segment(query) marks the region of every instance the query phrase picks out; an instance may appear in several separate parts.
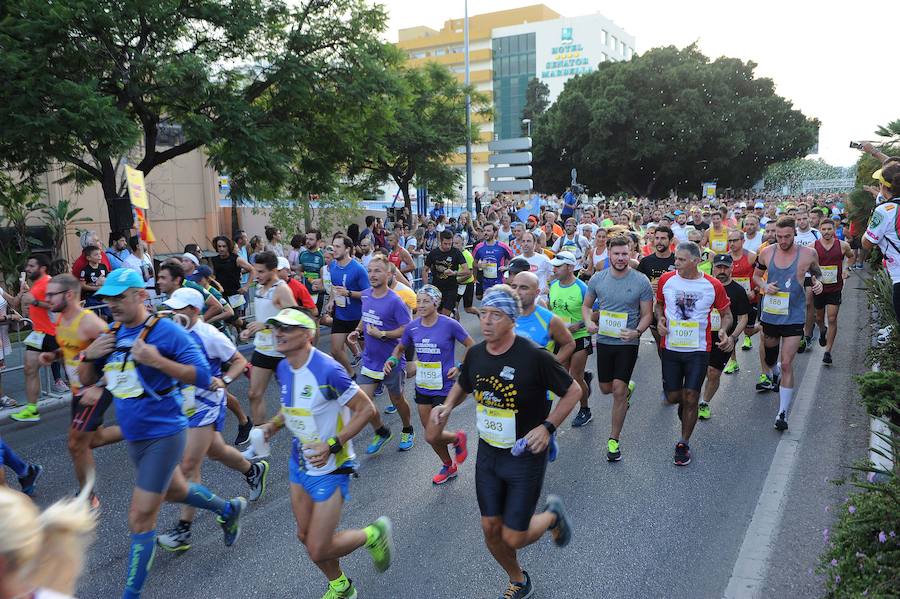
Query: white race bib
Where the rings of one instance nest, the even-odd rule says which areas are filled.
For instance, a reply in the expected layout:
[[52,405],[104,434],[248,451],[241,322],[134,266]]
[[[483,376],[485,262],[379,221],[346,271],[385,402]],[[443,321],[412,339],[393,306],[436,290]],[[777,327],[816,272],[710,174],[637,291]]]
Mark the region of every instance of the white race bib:
[[126,399],[139,397],[143,394],[144,390],[138,378],[135,364],[132,360],[128,360],[123,366],[123,362],[115,362],[107,363],[104,367],[107,383],[107,387],[114,397],[121,399]]
[[711,242],[711,249],[718,253],[724,253],[727,249],[727,240],[722,240],[712,239]]
[[829,266],[821,266],[821,274],[820,281],[824,284],[836,284],[838,279],[838,265],[831,265]]
[[375,380],[382,380],[386,377],[383,371],[379,371],[373,370],[363,366],[360,371],[360,375],[361,374]]
[[241,294],[235,294],[228,297],[228,302],[232,308],[238,308],[242,306],[246,303],[245,297]]
[[286,426],[297,439],[304,445],[315,443],[321,441],[314,418],[309,409],[296,407],[282,407],[282,412]]
[[484,269],[484,277],[488,279],[496,279],[498,275],[498,267],[496,263],[490,262],[485,265]]
[[37,331],[32,331],[26,338],[24,342],[26,346],[42,351],[43,341],[45,337],[45,333]]
[[457,294],[458,296],[464,295],[466,289],[466,285],[464,284],[462,285],[458,285]]
[[598,331],[600,335],[616,338],[621,338],[621,333],[623,329],[627,328],[627,313],[606,311],[606,310],[599,311]]
[[749,278],[745,277],[737,277],[733,279],[740,285],[744,288],[745,292],[749,294],[751,290],[751,283]]
[[268,328],[264,328],[257,332],[254,339],[254,345],[257,350],[262,351],[268,351],[270,352],[275,350],[274,338],[272,329]]
[[77,358],[65,359],[65,369],[71,385],[73,389],[77,389],[81,387],[80,380],[78,374],[78,369],[80,362]]
[[699,348],[699,323],[694,321],[674,320],[669,320],[669,329],[667,337],[667,347],[697,349]]
[[336,295],[335,298],[335,305],[342,308],[347,306],[347,296],[341,295]]
[[514,410],[486,407],[480,404],[476,407],[476,422],[480,438],[490,445],[502,449],[508,449],[513,447],[516,441],[516,418]]
[[717,309],[713,308],[710,314],[710,322],[712,331],[719,331],[721,328],[721,314]]
[[192,416],[196,411],[196,387],[192,385],[181,387],[181,393],[183,398],[182,409],[183,414],[188,417]]
[[764,300],[763,311],[773,315],[788,315],[789,311],[789,292],[778,292],[774,294],[767,294]]
[[416,361],[416,386],[423,389],[434,390],[443,390],[443,375],[441,362],[428,362]]

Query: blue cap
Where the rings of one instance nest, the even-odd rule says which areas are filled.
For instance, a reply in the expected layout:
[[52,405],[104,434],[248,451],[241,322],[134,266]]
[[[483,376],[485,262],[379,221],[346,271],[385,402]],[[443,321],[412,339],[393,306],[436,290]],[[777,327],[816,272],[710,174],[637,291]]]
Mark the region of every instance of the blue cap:
[[675,210],[674,213],[675,216],[678,216],[684,214],[684,212],[680,210]]
[[203,278],[209,278],[213,275],[213,271],[209,266],[205,265],[201,265],[187,278],[192,281],[197,282]]
[[99,296],[116,296],[120,295],[129,289],[136,288],[144,289],[145,285],[143,278],[138,272],[130,268],[118,268],[108,274],[104,284],[95,294]]

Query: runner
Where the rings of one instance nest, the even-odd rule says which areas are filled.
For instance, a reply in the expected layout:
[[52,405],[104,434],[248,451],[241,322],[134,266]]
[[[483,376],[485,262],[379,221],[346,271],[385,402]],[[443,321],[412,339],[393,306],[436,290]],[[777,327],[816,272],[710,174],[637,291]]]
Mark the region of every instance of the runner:
[[118,326],[114,333],[102,335],[84,350],[78,378],[85,385],[96,384],[100,375],[115,399],[116,416],[127,444],[129,456],[136,469],[136,481],[129,510],[131,545],[123,599],[139,597],[153,560],[156,536],[155,528],[159,510],[164,500],[179,502],[218,513],[226,546],[231,546],[240,535],[240,519],[246,507],[246,499],[239,497],[226,502],[201,484],[188,482],[178,467],[185,446],[187,421],[181,410],[180,383],[207,389],[210,384],[209,366],[200,349],[183,329],[171,321],[150,316],[144,304],[147,294],[142,276],[131,269],[123,268],[112,271],[98,294],[105,297]]
[[[80,282],[70,274],[65,273],[53,277],[48,284],[46,296],[51,313],[58,314],[55,339],[60,349],[40,354],[40,360],[43,366],[59,359],[63,360],[72,393],[71,408],[71,425],[68,432],[68,448],[79,486],[76,496],[84,489],[90,472],[96,470],[92,450],[122,440],[121,428],[116,425],[107,427],[103,425],[104,414],[112,402],[112,396],[108,390],[95,386],[82,387],[77,376],[81,353],[97,338],[108,331],[107,325],[96,313],[80,307],[79,298]],[[100,507],[99,499],[92,490],[90,497],[91,506],[95,509]]]
[[298,272],[302,275],[304,283],[316,307],[316,314],[322,317],[326,295],[323,282],[324,271],[326,267],[324,254],[319,247],[321,239],[321,232],[317,229],[307,229],[305,236],[305,246],[298,256]]
[[[796,227],[796,235],[794,241],[799,247],[806,247],[813,248],[817,240],[821,239],[821,233],[810,226],[810,220],[808,209],[805,204],[800,204],[797,209],[795,217]],[[813,302],[813,293],[811,289],[812,281],[808,273],[804,279],[806,310],[806,317],[804,325],[804,334],[797,352],[802,354],[808,349],[812,348],[812,336],[815,323],[815,308]]]
[[743,245],[744,249],[750,252],[757,253],[763,241],[763,235],[760,229],[760,222],[759,217],[755,214],[751,213],[744,217],[743,224],[743,237],[744,241]]
[[562,319],[572,334],[575,341],[575,349],[567,365],[569,373],[582,389],[580,408],[572,423],[573,427],[582,427],[592,420],[592,414],[588,404],[591,388],[592,374],[585,372],[587,357],[593,353],[590,335],[583,319],[581,308],[587,293],[587,285],[575,276],[577,262],[572,252],[564,251],[556,254],[555,258],[551,261],[556,279],[550,284],[549,305],[551,311]]
[[[671,248],[674,235],[670,228],[663,226],[658,226],[655,231],[653,240],[654,246],[654,253],[641,259],[638,266],[637,270],[646,276],[650,280],[653,293],[655,299],[658,289],[658,281],[663,274],[675,270],[675,257]],[[657,329],[656,313],[654,309],[654,315],[650,326],[650,330],[655,342],[660,362],[662,361],[663,350],[660,335]],[[667,400],[666,391],[664,387],[661,392],[662,402]]]
[[[254,349],[250,362],[253,367],[248,395],[251,409],[251,419],[257,423],[266,421],[266,411],[264,393],[275,370],[283,355],[275,349],[273,330],[266,325],[267,319],[277,314],[279,310],[297,305],[287,285],[279,278],[277,269],[278,257],[271,252],[264,251],[256,254],[254,263],[255,277],[257,285],[254,297],[255,321],[249,324],[240,334],[240,339],[245,341],[253,337]],[[252,459],[254,455],[252,445],[245,453],[245,457]]]
[[715,253],[726,253],[728,249],[727,242],[728,230],[723,221],[721,211],[713,211],[711,214],[711,226],[705,232],[700,247],[709,247]]
[[474,258],[471,253],[465,246],[463,236],[459,234],[455,234],[453,238],[453,247],[461,252],[464,258],[468,274],[464,275],[457,275],[457,282],[458,284],[456,293],[457,299],[457,309],[460,301],[463,303],[463,307],[466,312],[470,314],[478,314],[477,309],[473,308],[474,302],[475,287],[474,266]]
[[506,262],[512,259],[513,254],[509,247],[497,241],[497,235],[496,226],[488,221],[483,227],[484,241],[475,246],[473,253],[477,268],[481,273],[481,283],[482,295],[493,286],[502,282],[502,269]]
[[334,316],[331,328],[331,354],[352,376],[353,368],[343,346],[351,347],[347,342],[348,336],[358,325],[361,314],[361,301],[362,291],[370,287],[366,269],[358,262],[353,259],[353,241],[343,234],[338,234],[333,238],[334,260],[327,266],[331,283],[331,294],[334,311]]
[[[468,394],[474,393],[480,441],[476,461],[476,489],[485,541],[492,555],[510,578],[503,599],[523,599],[533,594],[532,578],[521,568],[516,552],[536,542],[549,529],[557,546],[566,546],[571,539],[571,527],[559,497],[548,495],[543,513],[534,514],[540,495],[547,463],[547,450],[551,435],[573,409],[582,391],[556,359],[530,341],[515,335],[515,322],[522,309],[514,291],[508,285],[496,285],[484,295],[479,318],[484,341],[470,348],[462,365],[459,378],[450,391],[446,401],[432,410],[432,424],[443,431],[454,408],[463,402]],[[545,397],[548,390],[561,397],[553,411]]]
[[[747,325],[752,308],[744,285],[732,276],[736,266],[732,255],[733,254],[717,254],[713,259],[713,275],[722,284],[729,299],[732,323],[726,332],[734,345]],[[726,362],[733,360],[733,348],[731,353],[723,352],[717,345],[710,348],[709,359],[703,396],[698,408],[698,418],[705,421],[711,417],[710,404],[719,387],[722,371],[727,372]],[[721,315],[715,308],[711,314],[711,331],[718,335],[721,328]],[[736,229],[729,232],[729,242],[736,231]]]
[[609,267],[610,263],[607,244],[608,236],[608,232],[606,228],[599,227],[596,231],[594,239],[594,244],[585,256],[583,270],[590,274],[591,276]]
[[900,229],[898,205],[900,198],[900,164],[893,162],[874,172],[872,176],[878,183],[878,196],[875,209],[862,236],[861,243],[864,252],[860,254],[859,269],[863,268],[864,254],[878,246],[885,257],[886,269],[891,278],[893,286],[893,305],[896,317],[900,321]]
[[308,312],[312,318],[316,318],[318,314],[314,300],[304,284],[293,277],[293,272],[290,263],[287,258],[278,258],[277,263],[278,277],[285,282],[290,290],[296,305],[302,308]]
[[457,296],[460,277],[467,277],[472,275],[461,249],[453,246],[453,235],[450,231],[446,230],[440,233],[440,241],[439,246],[431,250],[426,257],[423,269],[423,282],[429,282],[428,274],[433,270],[430,282],[441,291],[443,304],[440,311],[445,315],[451,315],[457,304]]
[[[744,248],[744,235],[739,229],[728,229],[728,240],[729,254],[732,259],[732,267],[730,277],[743,288],[750,304],[750,309],[748,313],[748,319],[744,327],[737,327],[738,337],[743,330],[745,335],[742,351],[752,350],[752,335],[755,331],[755,327],[757,315],[755,303],[757,299],[756,286],[753,280],[753,272],[757,254]],[[726,374],[733,374],[740,370],[734,349],[731,354],[722,372]],[[721,280],[716,274],[714,267],[716,263],[713,259],[713,270],[712,275]],[[737,314],[733,314],[733,318],[737,319]]]
[[587,238],[581,235],[577,232],[577,224],[575,218],[570,217],[566,219],[564,224],[565,234],[557,239],[552,249],[555,254],[565,251],[572,253],[575,257],[576,261],[581,262],[582,258],[590,249],[590,243]]
[[[10,415],[11,419],[20,422],[40,422],[40,417],[37,403],[41,394],[40,366],[39,355],[44,352],[55,352],[58,348],[55,337],[56,327],[49,317],[49,304],[46,296],[47,288],[51,278],[47,271],[49,267],[49,258],[43,254],[34,254],[28,260],[25,267],[26,280],[23,280],[18,295],[14,298],[16,304],[32,322],[33,330],[25,339],[24,369],[27,404],[20,410]],[[55,383],[54,390],[68,391],[68,387],[62,380],[61,376],[54,373]]]
[[[21,489],[24,494],[30,497],[34,497],[36,482],[43,473],[44,468],[40,464],[32,463],[28,463],[23,460],[6,443],[0,436],[0,471],[4,465],[11,469],[16,476]],[[0,474],[0,487],[5,486],[5,475]]]
[[406,249],[399,244],[399,235],[397,231],[393,231],[387,236],[388,252],[388,256],[389,262],[397,268],[403,276],[415,270],[415,264],[412,257]]
[[[403,394],[405,359],[400,360],[400,364],[389,372],[384,371],[384,365],[397,346],[406,326],[410,321],[410,313],[400,297],[387,287],[390,264],[384,254],[375,254],[370,261],[368,276],[371,287],[362,292],[361,320],[349,337],[353,342],[363,335],[364,345],[360,372],[357,377],[357,382],[364,393],[370,397],[381,383],[387,389],[390,399],[401,419],[402,429],[398,450],[407,451],[412,448],[415,436],[411,421],[410,407]],[[389,428],[385,425],[377,411],[370,421],[375,432],[373,439],[366,451],[370,455],[378,453],[393,436]]]
[[819,226],[822,237],[814,245],[822,273],[821,278],[823,285],[823,291],[813,298],[819,332],[819,345],[825,348],[822,360],[827,366],[833,364],[832,351],[837,332],[838,316],[844,282],[850,275],[849,264],[853,254],[848,242],[836,239],[834,222],[829,219],[822,219]]
[[676,271],[664,274],[659,280],[655,310],[663,348],[662,353],[663,382],[667,404],[678,404],[678,415],[681,422],[681,439],[675,444],[674,463],[678,466],[687,466],[692,461],[689,441],[697,420],[699,396],[709,363],[709,354],[714,342],[711,332],[711,313],[713,308],[719,311],[721,322],[717,345],[723,352],[730,352],[733,345],[726,332],[733,324],[727,295],[720,281],[698,271],[700,248],[692,242],[678,244],[676,251]]
[[[249,501],[256,501],[264,495],[269,468],[268,462],[262,461],[252,464],[236,449],[226,444],[221,434],[225,418],[225,387],[241,374],[247,365],[247,361],[225,335],[198,317],[205,303],[202,295],[194,289],[183,288],[176,291],[164,304],[181,317],[189,334],[204,354],[209,364],[212,383],[208,389],[192,386],[182,386],[182,411],[188,419],[187,443],[180,464],[181,470],[188,481],[201,483],[201,466],[204,458],[208,457],[243,475],[250,488]],[[195,508],[183,504],[178,525],[157,537],[157,545],[169,551],[185,551],[190,549],[191,525],[196,513]],[[222,363],[230,362],[228,370],[223,376]]]
[[540,297],[543,304],[546,305],[548,300],[549,286],[549,281],[554,278],[553,267],[549,259],[543,252],[539,251],[538,243],[533,231],[527,231],[523,236],[523,253],[521,257],[529,263],[531,272],[536,275],[539,281],[540,289]]
[[516,273],[509,284],[519,298],[522,307],[520,315],[517,317],[515,331],[517,335],[528,338],[540,347],[551,351],[555,350],[555,358],[564,366],[569,363],[576,346],[572,333],[561,318],[542,306],[537,305],[536,301],[540,291],[538,278],[534,273],[526,271]]
[[313,562],[330,582],[323,599],[353,599],[357,597],[356,588],[340,567],[339,559],[365,545],[379,573],[386,571],[391,564],[392,550],[391,520],[383,516],[363,529],[347,529],[336,534],[344,501],[350,500],[349,487],[350,476],[356,471],[355,455],[351,441],[377,413],[372,402],[349,377],[345,368],[331,357],[312,346],[316,325],[311,318],[299,310],[289,308],[268,319],[267,325],[275,329],[276,347],[287,358],[278,365],[276,375],[281,386],[281,412],[260,428],[267,441],[285,425],[293,436],[289,466],[292,510],[297,523],[297,534]]
[[[653,292],[648,278],[630,267],[628,240],[623,236],[618,236],[610,240],[608,249],[611,268],[599,271],[591,278],[582,306],[582,316],[590,334],[599,333],[597,340],[597,375],[601,393],[605,395],[613,393],[613,402],[610,434],[607,445],[607,460],[613,462],[621,460],[620,437],[635,385],[631,378],[638,356],[641,335],[650,327],[653,314]],[[595,301],[599,301],[599,320],[596,324],[593,319]]]
[[[812,292],[817,295],[822,292],[822,283],[815,278],[821,275],[817,253],[811,248],[798,246],[795,242],[795,220],[790,217],[780,217],[776,224],[776,244],[761,250],[754,274],[757,285],[765,294],[761,305],[760,320],[762,325],[766,368],[756,386],[757,391],[779,389],[780,402],[774,428],[780,431],[788,430],[787,419],[794,393],[793,361],[801,343],[805,318],[804,280],[806,272],[812,275]],[[779,359],[780,352],[780,373],[773,371]]]
[[[442,464],[439,473],[432,478],[433,484],[440,485],[457,476],[458,468],[465,460],[468,454],[466,433],[460,430],[453,434],[435,428],[428,423],[432,408],[444,402],[459,372],[459,363],[455,363],[455,347],[457,342],[463,345],[466,350],[474,344],[474,340],[457,321],[437,313],[442,301],[438,288],[426,284],[417,295],[417,318],[406,326],[399,343],[384,365],[385,376],[390,376],[393,368],[398,368],[407,348],[413,348],[416,365],[415,401],[422,426],[426,431],[426,439],[440,459]],[[451,458],[448,449],[449,444],[454,446],[455,459]]]

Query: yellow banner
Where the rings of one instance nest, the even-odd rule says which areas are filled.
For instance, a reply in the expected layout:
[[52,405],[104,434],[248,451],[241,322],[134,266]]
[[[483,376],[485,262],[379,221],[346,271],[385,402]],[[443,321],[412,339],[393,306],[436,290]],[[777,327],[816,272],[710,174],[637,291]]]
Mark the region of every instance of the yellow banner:
[[132,205],[145,210],[149,209],[148,197],[146,191],[143,172],[126,165],[126,175],[129,195]]

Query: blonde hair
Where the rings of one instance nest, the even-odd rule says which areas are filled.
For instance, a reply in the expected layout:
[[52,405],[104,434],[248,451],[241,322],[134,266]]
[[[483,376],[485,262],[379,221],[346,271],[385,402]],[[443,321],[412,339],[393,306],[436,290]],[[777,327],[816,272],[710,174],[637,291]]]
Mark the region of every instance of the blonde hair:
[[27,496],[6,487],[0,487],[0,529],[3,533],[0,537],[0,553],[6,560],[11,579],[28,588],[46,588],[59,592],[71,594],[82,570],[85,551],[92,538],[96,523],[96,517],[89,507],[88,498],[93,487],[94,473],[90,472],[87,482],[77,498],[60,500],[42,512]]

